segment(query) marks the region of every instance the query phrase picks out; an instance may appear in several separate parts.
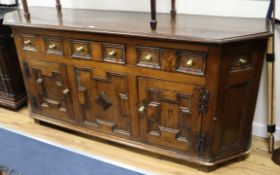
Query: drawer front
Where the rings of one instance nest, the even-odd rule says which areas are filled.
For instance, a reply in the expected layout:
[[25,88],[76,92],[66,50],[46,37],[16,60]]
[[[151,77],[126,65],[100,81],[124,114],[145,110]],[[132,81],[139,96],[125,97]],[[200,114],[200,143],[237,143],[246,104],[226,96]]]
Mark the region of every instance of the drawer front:
[[231,65],[230,70],[231,68],[231,73],[236,72],[248,71],[253,69],[254,65],[252,58],[249,54],[241,54],[237,55],[233,55],[235,56],[234,60]]
[[108,62],[116,63],[120,64],[124,64],[126,63],[125,52],[125,45],[115,44],[102,44],[102,49],[103,61]]
[[149,68],[160,69],[164,71],[173,72],[177,72],[190,74],[197,75],[204,75],[205,73],[207,53],[203,52],[195,51],[180,50],[172,49],[159,48],[149,47],[136,47],[137,61],[137,66],[145,67]]
[[63,40],[59,38],[45,37],[45,50],[47,54],[62,55],[63,55],[64,51],[62,50],[64,50],[63,45]]
[[196,141],[195,136],[199,133],[201,122],[201,117],[199,111],[199,99],[202,88],[186,84],[154,79],[139,77],[138,82],[139,110],[138,108],[141,121],[140,125],[141,127],[141,137],[145,143],[146,142],[163,147],[167,147],[189,152],[195,152],[195,143]]
[[22,35],[21,37],[22,49],[26,51],[38,51],[37,44],[37,38],[35,36],[31,35]]
[[184,51],[178,51],[177,54],[176,66],[176,71],[179,72],[192,74],[199,75],[205,75],[206,61],[207,54],[205,53],[200,52]]
[[86,59],[90,59],[92,58],[91,53],[91,47],[90,42],[86,41],[76,40],[70,40],[71,52],[73,58]]
[[159,48],[147,47],[138,47],[136,48],[137,56],[137,64],[138,66],[151,68],[160,69],[160,50]]

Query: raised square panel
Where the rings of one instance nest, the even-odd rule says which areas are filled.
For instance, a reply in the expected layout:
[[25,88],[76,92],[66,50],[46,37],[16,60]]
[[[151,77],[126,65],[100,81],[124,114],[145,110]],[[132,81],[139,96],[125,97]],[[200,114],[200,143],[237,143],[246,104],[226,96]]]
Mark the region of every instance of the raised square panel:
[[109,99],[107,95],[103,92],[101,92],[95,99],[95,100],[100,107],[104,110],[108,109],[112,104]]

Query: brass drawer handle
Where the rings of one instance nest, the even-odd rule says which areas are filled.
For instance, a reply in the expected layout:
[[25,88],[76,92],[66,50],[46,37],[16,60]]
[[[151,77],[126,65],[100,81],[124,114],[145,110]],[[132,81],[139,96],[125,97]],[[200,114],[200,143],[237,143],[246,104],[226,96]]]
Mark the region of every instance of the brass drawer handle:
[[32,43],[31,40],[25,40],[24,43],[26,45],[30,45]]
[[113,50],[109,52],[108,52],[107,56],[112,57],[116,56],[116,52],[117,51]]
[[64,91],[63,89],[63,93],[65,96],[69,94],[70,92],[70,91],[67,87]]
[[57,47],[57,45],[55,44],[51,44],[50,46],[49,44],[49,49],[56,49]]
[[145,60],[148,61],[152,61],[153,57],[150,53],[149,55],[145,56]]
[[84,52],[85,48],[82,46],[79,47],[78,48],[77,46],[76,51],[80,53]]
[[240,57],[238,61],[239,65],[243,66],[247,64],[248,62],[248,60],[241,57],[241,59]]
[[142,113],[145,111],[145,106],[143,105],[139,107],[138,110],[141,114]]
[[194,64],[194,63],[193,59],[189,59],[186,63],[186,64],[188,67],[192,67]]

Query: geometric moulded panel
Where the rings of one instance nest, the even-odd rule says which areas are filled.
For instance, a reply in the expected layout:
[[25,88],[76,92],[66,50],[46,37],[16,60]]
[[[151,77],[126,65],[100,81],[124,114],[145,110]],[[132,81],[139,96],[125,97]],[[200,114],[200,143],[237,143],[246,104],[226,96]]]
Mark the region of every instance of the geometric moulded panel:
[[75,70],[76,81],[78,90],[78,96],[80,107],[81,112],[79,117],[81,121],[85,126],[107,133],[112,133],[121,136],[126,137],[130,135],[130,111],[128,97],[128,91],[127,76],[123,74],[101,71],[95,72],[95,69],[86,68],[82,68],[76,67]]

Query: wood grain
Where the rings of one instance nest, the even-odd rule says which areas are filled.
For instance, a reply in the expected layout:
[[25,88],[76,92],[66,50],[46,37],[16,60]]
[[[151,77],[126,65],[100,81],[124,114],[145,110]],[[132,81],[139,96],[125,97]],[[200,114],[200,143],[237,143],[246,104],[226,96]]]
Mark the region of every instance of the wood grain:
[[[65,10],[72,18],[65,17],[66,23],[58,25],[50,12],[54,10],[50,8],[33,8],[35,17],[39,9],[46,12],[49,17],[38,20],[34,18],[29,23],[18,21],[18,14],[13,14],[6,19],[13,28],[15,41],[25,80],[25,84],[30,99],[31,115],[34,119],[106,140],[140,149],[179,160],[184,160],[203,170],[214,169],[217,165],[230,160],[243,157],[249,153],[251,142],[251,128],[254,112],[260,76],[267,39],[271,34],[265,27],[264,20],[253,20],[253,29],[247,26],[248,20],[227,18],[181,15],[176,23],[165,23],[159,31],[155,32],[148,31],[144,24],[147,13],[90,11],[86,10]],[[58,48],[62,54],[50,54],[46,48]],[[55,45],[46,42],[46,38],[52,38],[60,42]],[[95,15],[98,19],[87,20],[91,15]],[[93,21],[95,26],[87,27]],[[132,18],[140,20],[134,22]],[[168,18],[162,15],[163,20]]]

